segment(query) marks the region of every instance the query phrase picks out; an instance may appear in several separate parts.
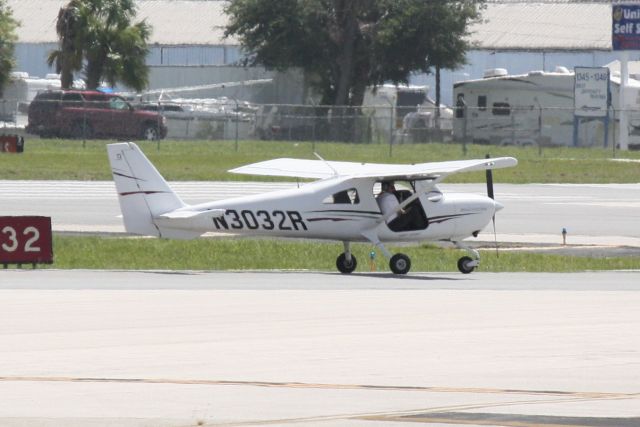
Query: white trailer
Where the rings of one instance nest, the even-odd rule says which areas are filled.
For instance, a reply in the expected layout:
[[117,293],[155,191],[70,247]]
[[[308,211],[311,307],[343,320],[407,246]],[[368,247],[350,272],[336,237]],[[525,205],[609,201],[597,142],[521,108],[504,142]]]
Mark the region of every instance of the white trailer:
[[0,100],[0,120],[11,122],[15,121],[18,113],[26,114],[29,104],[39,91],[50,89],[60,89],[60,80],[58,75],[49,75],[44,78],[29,76],[28,73],[19,71],[10,73],[10,78],[3,90]]
[[[453,131],[455,139],[479,143],[506,145],[574,146],[574,90],[575,74],[563,67],[558,67],[554,72],[532,71],[527,74],[509,75],[505,69],[487,70],[483,79],[458,82],[454,84],[454,95],[456,102]],[[577,130],[577,146],[605,146],[605,121],[599,118],[580,118]],[[640,145],[640,132],[634,132],[636,128],[640,131],[640,82],[630,79],[627,98],[629,103],[630,117],[629,144]],[[608,145],[617,139],[620,131],[613,107],[617,110],[620,81],[619,75],[611,74],[610,87],[613,108],[609,112]]]
[[428,97],[429,86],[414,86],[385,84],[376,88],[368,87],[365,93],[362,111],[371,118],[372,135],[374,140],[388,141],[392,134],[394,142],[425,142],[430,134],[437,140],[450,140],[452,132],[452,121],[453,111],[444,105],[436,106],[434,101]]

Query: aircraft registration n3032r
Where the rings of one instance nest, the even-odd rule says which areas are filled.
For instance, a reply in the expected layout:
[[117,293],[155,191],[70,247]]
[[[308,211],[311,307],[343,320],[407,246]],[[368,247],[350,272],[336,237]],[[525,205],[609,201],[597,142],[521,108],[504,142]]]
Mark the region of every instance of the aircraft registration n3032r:
[[[388,260],[392,272],[405,275],[411,268],[411,259],[403,253],[390,254],[383,242],[449,241],[470,254],[459,259],[457,268],[466,275],[476,269],[480,260],[480,254],[462,241],[477,234],[488,225],[503,206],[494,200],[491,169],[517,166],[516,158],[507,157],[414,164],[382,164],[282,158],[255,163],[229,170],[233,173],[315,179],[296,188],[193,205],[184,203],[134,142],[108,144],[108,153],[126,231],[133,234],[178,239],[194,239],[208,232],[218,232],[343,241],[344,251],[336,260],[337,269],[344,274],[356,270],[357,260],[351,252],[350,242],[368,241],[377,246]],[[437,185],[450,174],[486,170],[488,195],[442,193]],[[391,210],[380,203],[380,188],[395,183],[394,199]]]

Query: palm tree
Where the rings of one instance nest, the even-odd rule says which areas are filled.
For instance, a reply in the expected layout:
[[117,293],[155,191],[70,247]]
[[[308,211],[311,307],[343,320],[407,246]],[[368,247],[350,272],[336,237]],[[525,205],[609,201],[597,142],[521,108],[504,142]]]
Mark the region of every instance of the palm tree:
[[50,53],[47,60],[48,65],[51,66],[55,63],[56,72],[61,75],[61,85],[63,89],[69,89],[73,83],[73,73],[82,69],[82,47],[79,38],[79,33],[81,29],[80,22],[81,18],[79,1],[72,0],[64,7],[59,10],[56,26],[56,30],[60,43],[60,49]]
[[103,80],[112,86],[120,82],[138,91],[144,89],[148,83],[148,69],[145,59],[149,51],[147,44],[152,28],[144,21],[131,24],[136,12],[134,0],[71,0],[67,6],[60,11],[57,26],[63,31],[58,31],[61,48],[50,55],[50,64],[54,62],[63,73],[65,61],[69,63],[68,69],[75,71],[84,70],[87,89],[96,89]]

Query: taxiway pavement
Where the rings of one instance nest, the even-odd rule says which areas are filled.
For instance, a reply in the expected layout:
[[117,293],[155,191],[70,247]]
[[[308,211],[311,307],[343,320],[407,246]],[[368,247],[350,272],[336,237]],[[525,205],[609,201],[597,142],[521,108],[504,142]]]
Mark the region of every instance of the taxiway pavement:
[[[496,184],[495,189],[496,198],[506,206],[496,217],[499,242],[562,244],[562,228],[568,231],[568,244],[623,246],[640,247],[640,227],[636,226],[640,214],[640,184],[590,184],[582,185],[560,184],[532,184],[524,185]],[[120,233],[124,232],[114,185],[111,181],[93,182],[71,181],[0,181],[0,200],[4,215],[51,215],[54,231],[102,233]],[[232,182],[171,182],[172,187],[188,203],[199,203],[231,197],[294,187],[296,183]],[[444,184],[439,187],[445,191],[485,193],[487,188],[482,184]],[[480,234],[480,240],[493,241],[494,237],[490,226]]]
[[413,274],[404,278],[383,273],[349,275],[307,272],[129,272],[109,271],[1,270],[0,279],[0,426],[193,426],[197,425],[404,426],[422,425],[570,426],[640,426],[640,272],[615,272],[566,274]]

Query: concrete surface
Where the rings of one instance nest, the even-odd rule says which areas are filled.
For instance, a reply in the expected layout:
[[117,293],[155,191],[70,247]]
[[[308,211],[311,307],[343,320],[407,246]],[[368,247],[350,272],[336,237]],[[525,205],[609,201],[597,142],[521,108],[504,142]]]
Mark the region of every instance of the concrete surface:
[[265,273],[0,270],[0,426],[184,426],[207,425],[394,426],[407,425],[596,426],[640,426],[640,272],[563,274],[415,274],[401,278],[387,274],[356,274],[349,276],[314,272]]

